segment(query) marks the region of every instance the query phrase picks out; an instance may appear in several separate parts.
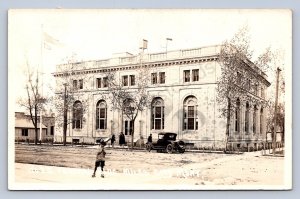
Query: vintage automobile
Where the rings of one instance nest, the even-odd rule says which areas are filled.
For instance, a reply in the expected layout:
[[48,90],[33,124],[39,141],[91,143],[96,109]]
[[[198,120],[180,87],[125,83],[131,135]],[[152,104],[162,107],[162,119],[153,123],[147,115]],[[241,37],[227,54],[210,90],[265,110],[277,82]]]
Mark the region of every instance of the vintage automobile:
[[184,153],[185,151],[185,143],[182,141],[176,141],[177,134],[176,133],[166,132],[167,133],[159,133],[158,135],[158,139],[156,142],[148,143],[146,145],[146,150],[150,151],[153,150],[157,150],[157,152],[164,152],[171,153],[175,152]]

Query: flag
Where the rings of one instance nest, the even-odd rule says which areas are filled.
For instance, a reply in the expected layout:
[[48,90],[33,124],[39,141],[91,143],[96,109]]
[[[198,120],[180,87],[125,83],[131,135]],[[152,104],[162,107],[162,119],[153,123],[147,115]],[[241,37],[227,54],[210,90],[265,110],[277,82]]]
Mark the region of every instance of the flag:
[[62,45],[61,41],[60,43],[59,41],[48,34],[44,32],[43,34],[44,42],[43,40],[44,46],[44,48],[50,50],[55,46],[56,47],[61,47]]
[[147,49],[147,45],[148,41],[144,39],[143,39],[141,43],[140,44],[140,49]]

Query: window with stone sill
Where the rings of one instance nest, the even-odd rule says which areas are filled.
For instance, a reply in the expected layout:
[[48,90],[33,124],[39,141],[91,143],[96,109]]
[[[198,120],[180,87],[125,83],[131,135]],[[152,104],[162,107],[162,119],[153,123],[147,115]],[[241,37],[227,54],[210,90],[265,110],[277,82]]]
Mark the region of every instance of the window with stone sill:
[[151,84],[157,84],[157,73],[151,73]]
[[83,110],[82,103],[80,101],[76,101],[73,106],[73,113],[72,128],[75,129],[80,129],[82,128],[83,114]]
[[160,72],[159,75],[159,82],[160,84],[164,84],[165,82],[165,72]]
[[184,82],[190,82],[190,70],[184,70]]
[[161,97],[160,99],[159,97],[154,99],[153,99],[151,107],[151,129],[160,130],[160,129],[164,129],[164,102]]
[[198,111],[197,113],[198,107],[197,102],[197,98],[193,96],[189,96],[184,100],[183,107],[183,130],[198,130]]
[[96,106],[96,129],[107,129],[107,106],[105,101],[104,100],[100,100],[100,102],[99,100]]

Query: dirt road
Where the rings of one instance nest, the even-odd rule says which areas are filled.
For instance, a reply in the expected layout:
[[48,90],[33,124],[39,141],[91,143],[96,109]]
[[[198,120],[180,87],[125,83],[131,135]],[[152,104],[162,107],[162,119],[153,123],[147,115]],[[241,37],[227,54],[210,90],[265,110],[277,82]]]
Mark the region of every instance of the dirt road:
[[263,156],[258,152],[245,153],[240,155],[234,155],[207,153],[195,153],[173,154],[139,151],[132,151],[112,149],[107,149],[108,152],[105,170],[105,178],[101,178],[98,174],[96,178],[91,178],[97,148],[32,146],[20,145],[16,147],[15,181],[17,186],[16,189],[24,189],[24,187],[32,187],[42,189],[125,189],[206,189],[212,188],[216,189],[232,189],[267,188],[272,189],[280,188],[287,183],[284,178],[284,157]]

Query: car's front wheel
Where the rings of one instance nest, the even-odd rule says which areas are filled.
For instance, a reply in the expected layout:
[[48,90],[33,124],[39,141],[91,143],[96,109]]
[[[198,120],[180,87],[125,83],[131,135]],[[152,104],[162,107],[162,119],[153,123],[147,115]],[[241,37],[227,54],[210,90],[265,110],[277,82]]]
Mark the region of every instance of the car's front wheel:
[[166,148],[167,153],[172,153],[173,151],[173,145],[172,144],[168,144]]

